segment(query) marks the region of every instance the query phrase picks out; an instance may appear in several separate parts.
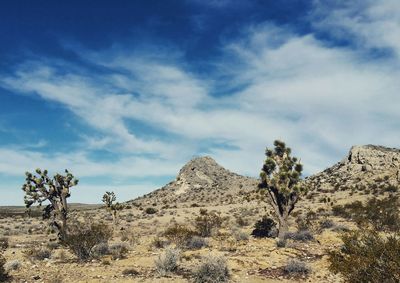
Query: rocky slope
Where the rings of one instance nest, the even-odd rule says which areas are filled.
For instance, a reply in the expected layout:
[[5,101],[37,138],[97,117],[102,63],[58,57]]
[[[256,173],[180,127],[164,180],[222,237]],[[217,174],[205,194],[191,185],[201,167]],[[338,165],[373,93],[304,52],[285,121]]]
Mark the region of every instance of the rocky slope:
[[[209,156],[192,159],[181,169],[176,179],[163,187],[133,201],[135,203],[145,205],[163,205],[171,207],[177,206],[218,205],[237,203],[243,203],[243,199],[255,198],[251,194],[257,187],[258,183],[257,179],[243,176],[229,171],[221,166]],[[368,193],[378,193],[384,191],[396,190],[400,183],[400,150],[381,146],[367,145],[363,146],[353,146],[346,157],[341,161],[327,169],[304,180],[316,196],[320,196],[317,192],[322,193],[329,192],[331,196],[339,191],[358,191]]]
[[384,189],[390,187],[397,187],[400,182],[400,150],[398,149],[372,145],[366,145],[362,146],[353,146],[350,150],[348,154],[344,159],[333,166],[306,179],[307,183],[313,188],[320,190],[334,190],[357,189]]
[[191,159],[187,164],[183,166],[175,180],[161,188],[134,201],[149,204],[156,202],[171,205],[177,205],[185,203],[190,205],[205,204],[216,204],[233,203],[237,201],[239,196],[256,189],[258,182],[255,178],[246,177],[229,171],[218,164],[215,160],[208,156]]

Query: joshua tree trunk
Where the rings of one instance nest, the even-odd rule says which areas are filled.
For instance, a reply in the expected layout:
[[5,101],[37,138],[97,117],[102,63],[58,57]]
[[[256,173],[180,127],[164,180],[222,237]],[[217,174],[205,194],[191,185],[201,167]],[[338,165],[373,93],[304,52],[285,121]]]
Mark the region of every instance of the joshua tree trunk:
[[279,217],[279,229],[278,236],[279,240],[284,240],[285,235],[288,231],[288,221],[287,217]]
[[65,241],[66,240],[67,232],[67,223],[68,207],[66,197],[68,193],[69,192],[63,192],[61,196],[61,201],[58,201],[56,205],[56,211],[58,218],[60,222],[58,226],[59,234],[59,238],[61,242]]
[[119,220],[118,222],[118,213],[115,209],[114,211],[112,211],[113,222],[114,228],[117,228]]

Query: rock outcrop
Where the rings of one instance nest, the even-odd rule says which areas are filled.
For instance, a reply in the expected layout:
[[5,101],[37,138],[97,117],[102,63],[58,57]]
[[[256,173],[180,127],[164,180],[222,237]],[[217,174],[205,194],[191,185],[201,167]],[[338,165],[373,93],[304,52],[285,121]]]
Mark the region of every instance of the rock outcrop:
[[346,158],[329,168],[306,179],[307,183],[313,188],[317,189],[340,189],[356,187],[362,187],[378,185],[398,186],[400,182],[400,150],[398,149],[372,145],[366,145],[362,146],[353,146],[350,150]]
[[203,157],[198,157],[191,160],[185,165],[181,169],[176,179],[163,187],[136,200],[143,202],[144,201],[148,203],[155,202],[173,203],[177,204],[188,203],[192,204],[199,203],[203,204],[208,203],[233,203],[239,199],[238,196],[256,189],[258,183],[257,179],[243,176],[232,172],[222,167],[212,157],[207,156]]

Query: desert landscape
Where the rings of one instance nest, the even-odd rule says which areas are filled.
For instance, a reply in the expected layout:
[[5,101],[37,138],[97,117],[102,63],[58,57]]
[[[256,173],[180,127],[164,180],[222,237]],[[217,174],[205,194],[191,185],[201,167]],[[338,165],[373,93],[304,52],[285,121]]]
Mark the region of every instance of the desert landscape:
[[[343,236],[356,230],[375,229],[384,238],[391,234],[396,235],[397,243],[391,271],[396,273],[384,275],[381,282],[399,282],[399,214],[398,197],[400,150],[378,146],[354,146],[343,160],[325,170],[302,181],[310,189],[296,205],[289,219],[289,230],[282,241],[276,235],[276,217],[266,195],[259,192],[258,186],[259,180],[239,175],[225,169],[209,156],[194,158],[183,167],[175,179],[163,187],[141,197],[121,204],[116,222],[106,205],[69,205],[68,220],[70,227],[81,222],[79,231],[72,229],[72,233],[81,237],[77,241],[85,241],[83,231],[103,230],[90,235],[94,237],[86,255],[79,253],[78,244],[60,243],[55,232],[41,216],[41,210],[37,207],[32,208],[29,216],[23,207],[1,207],[1,243],[5,245],[3,268],[4,279],[13,282],[366,282],[360,266],[359,281],[350,281],[348,271],[334,272],[335,258],[330,252],[340,250],[343,245]],[[270,225],[267,219],[271,219],[274,225]]]
[[175,283],[400,283],[400,0],[56,0],[0,0],[0,282],[21,283],[107,283],[112,282]]

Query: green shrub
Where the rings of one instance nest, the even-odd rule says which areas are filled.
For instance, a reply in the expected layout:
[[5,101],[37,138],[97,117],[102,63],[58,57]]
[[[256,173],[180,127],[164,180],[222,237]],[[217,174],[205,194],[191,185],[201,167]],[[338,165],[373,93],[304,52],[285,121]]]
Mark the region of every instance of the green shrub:
[[102,243],[107,243],[112,236],[112,231],[107,225],[100,223],[93,223],[89,225],[78,223],[72,227],[68,233],[65,241],[65,245],[77,256],[79,260],[86,260],[90,259],[93,255],[92,251],[95,246]]
[[391,283],[400,282],[400,238],[399,234],[394,234],[387,236],[380,236],[378,232],[367,229],[357,231],[353,231],[343,234],[341,237],[343,244],[342,248],[338,251],[330,251],[328,260],[330,264],[330,270],[335,273],[341,273],[346,282],[359,283],[369,282],[376,283],[384,282]]
[[168,241],[173,243],[177,246],[182,247],[184,247],[187,243],[196,233],[185,225],[178,224],[174,224],[166,229],[163,233],[162,236],[164,236]]
[[198,234],[203,237],[210,237],[214,231],[221,227],[223,220],[221,216],[217,213],[212,211],[213,212],[208,212],[207,210],[203,209],[200,210],[200,215],[195,218],[194,224]]
[[336,206],[332,207],[334,215],[343,217],[348,219],[352,219],[360,226],[371,225],[375,230],[394,231],[399,231],[400,227],[400,214],[398,209],[399,205],[399,200],[397,196],[390,196],[383,199],[373,198],[369,199],[364,206],[359,200],[352,203],[345,204],[344,206]]
[[149,207],[145,209],[145,213],[148,214],[153,214],[157,213],[157,210],[156,209],[152,207]]
[[268,237],[269,238],[273,238],[277,236],[277,230],[275,221],[270,218],[266,217],[268,216],[263,216],[262,220],[257,221],[251,234],[253,237],[260,238]]

